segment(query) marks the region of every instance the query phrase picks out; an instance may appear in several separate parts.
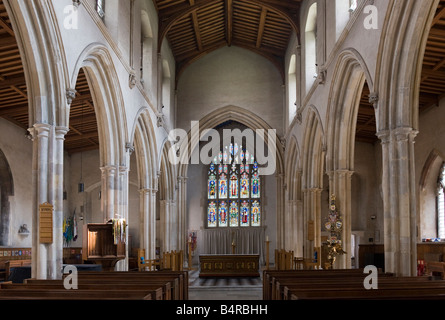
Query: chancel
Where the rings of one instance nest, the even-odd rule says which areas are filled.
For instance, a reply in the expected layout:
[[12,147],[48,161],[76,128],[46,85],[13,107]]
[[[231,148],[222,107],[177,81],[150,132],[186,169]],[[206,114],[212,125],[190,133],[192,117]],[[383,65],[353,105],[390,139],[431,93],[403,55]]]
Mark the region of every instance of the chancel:
[[[0,299],[93,300],[200,300],[439,299],[445,298],[445,118],[445,0],[86,0],[0,0],[0,235]],[[207,312],[182,303],[177,312]],[[378,279],[378,286],[369,285],[367,270],[373,270],[372,279]],[[78,289],[66,290],[63,283],[68,278]]]

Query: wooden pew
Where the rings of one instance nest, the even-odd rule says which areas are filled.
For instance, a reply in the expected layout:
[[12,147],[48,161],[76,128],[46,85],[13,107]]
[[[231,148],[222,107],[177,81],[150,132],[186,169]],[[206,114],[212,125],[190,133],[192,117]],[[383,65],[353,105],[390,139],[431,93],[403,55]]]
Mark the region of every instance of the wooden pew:
[[[150,295],[152,300],[164,300],[163,292],[164,290],[162,284],[124,283],[99,283],[101,284],[78,283],[78,289],[74,290],[67,290],[70,291],[75,291],[80,290],[81,292],[86,291],[92,291],[96,292],[105,291],[116,291],[120,292],[123,299],[124,299],[128,296],[132,297],[135,292],[142,292],[145,296]],[[26,291],[24,290],[33,291],[37,290],[40,291],[51,291],[66,290],[63,285],[63,281],[55,280],[48,280],[41,283],[19,284],[7,282],[0,284],[0,293],[2,290],[17,291]]]
[[96,271],[79,273],[78,276],[79,282],[85,279],[89,279],[93,281],[104,281],[108,280],[115,281],[141,281],[146,280],[151,281],[155,280],[172,281],[172,300],[188,300],[188,271],[174,271],[162,270],[164,271],[134,272],[133,271],[125,272],[114,271],[108,272],[94,272]]
[[11,273],[11,269],[16,267],[29,266],[31,265],[31,260],[9,260],[5,262],[5,281],[8,281],[9,278]]
[[[369,291],[364,288],[363,281],[348,281],[334,280],[330,281],[324,281],[308,283],[286,283],[282,288],[281,296],[278,296],[277,300],[289,300],[296,291],[301,292],[306,292],[308,291],[317,292],[323,296],[325,292],[338,290],[339,291],[350,290],[365,291]],[[439,284],[431,280],[417,279],[414,277],[409,278],[380,278],[378,284],[378,290],[373,291],[381,291],[389,289],[411,290],[416,291],[420,289],[441,289],[445,291],[445,281]]]
[[151,300],[152,298],[151,293],[147,292],[147,290],[127,290],[123,295],[123,292],[119,290],[77,290],[55,289],[49,289],[51,290],[43,289],[39,290],[21,289],[12,290],[4,289],[0,291],[0,300]]
[[445,280],[445,262],[427,262],[426,266],[427,268],[427,274],[434,275],[432,274],[437,273],[441,274],[442,280]]
[[[22,295],[21,299],[37,299],[38,295],[36,292],[41,293],[43,299],[51,299],[57,296],[54,293],[65,292],[58,299],[75,299],[82,295],[82,299],[100,300],[102,295],[104,300],[119,298],[133,300],[147,299],[156,300],[188,300],[188,273],[185,271],[180,272],[166,271],[144,272],[122,272],[112,271],[102,272],[92,271],[88,272],[77,273],[78,290],[65,290],[63,283],[64,279],[58,280],[48,280],[28,279],[22,284],[4,283],[0,285],[0,299],[6,299],[9,297],[15,300],[18,295]],[[107,291],[110,294],[102,294]]]
[[280,249],[276,249],[275,252],[275,270],[293,270],[293,266],[294,252],[292,251],[287,251],[283,249],[279,250]]
[[363,283],[367,275],[363,273],[363,269],[353,269],[349,270],[325,270],[303,271],[264,271],[263,296],[265,300],[297,299],[301,300],[308,299],[418,299],[445,299],[445,281],[439,280],[433,280],[432,276],[416,277],[396,277],[392,274],[383,273],[379,273],[378,278],[378,290],[366,290]]
[[[364,279],[363,269],[342,269],[338,270],[288,270],[284,271],[268,270],[263,271],[263,300],[272,300],[275,298],[276,286],[276,281],[279,277],[283,278],[284,277],[295,279],[299,278],[314,279],[320,278],[327,279],[334,277],[341,277],[345,278],[352,277],[363,277]],[[389,276],[391,275],[387,274]]]

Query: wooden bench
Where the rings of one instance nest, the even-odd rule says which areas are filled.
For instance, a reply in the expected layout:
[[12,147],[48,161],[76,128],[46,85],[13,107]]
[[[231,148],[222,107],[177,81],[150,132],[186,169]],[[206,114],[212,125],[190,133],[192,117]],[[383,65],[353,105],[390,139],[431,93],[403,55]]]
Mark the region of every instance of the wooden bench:
[[266,300],[280,300],[333,299],[445,299],[445,281],[441,280],[433,280],[432,276],[414,277],[396,277],[392,274],[384,273],[379,272],[378,279],[378,290],[366,290],[364,286],[364,281],[367,275],[363,273],[363,269],[352,269],[350,270],[325,270],[303,271],[264,271],[263,287],[264,289],[263,298]]
[[0,300],[151,300],[152,298],[151,293],[146,290],[128,290],[124,292],[117,290],[77,290],[55,289],[38,289],[34,290],[26,289],[17,289],[13,290],[3,289],[0,292]]
[[[93,291],[97,292],[104,291],[117,291],[121,293],[122,298],[126,299],[127,296],[132,297],[134,292],[142,292],[144,297],[150,294],[151,300],[164,300],[164,296],[163,294],[164,288],[162,284],[136,283],[96,283],[92,284],[86,283],[78,283],[78,289],[69,290],[67,291],[75,291],[80,290],[81,292],[86,291]],[[67,290],[64,288],[63,281],[55,280],[48,280],[43,283],[19,284],[7,282],[0,284],[0,291],[5,290],[14,291],[12,294],[16,291],[36,291],[34,290],[43,291],[41,290],[50,291]]]
[[271,300],[275,299],[276,288],[277,280],[278,278],[305,279],[312,279],[312,280],[320,278],[325,279],[336,277],[348,278],[349,277],[360,277],[364,278],[363,269],[343,269],[339,270],[287,270],[283,271],[269,270],[265,270],[263,273],[263,300]]
[[28,259],[24,260],[8,260],[2,263],[5,271],[0,275],[0,280],[3,279],[7,282],[11,274],[11,269],[18,267],[29,266],[31,265],[31,260]]
[[157,271],[139,272],[135,271],[121,272],[117,271],[103,272],[85,272],[77,275],[79,283],[88,279],[91,281],[152,281],[156,280],[169,281],[172,283],[172,292],[171,296],[173,300],[188,300],[188,271],[174,271],[164,270],[162,271]]
[[441,276],[442,280],[445,280],[445,262],[427,262],[426,266],[427,270],[427,274],[432,275],[436,274],[434,273],[439,273]]
[[78,290],[68,290],[64,288],[64,279],[52,280],[26,279],[23,284],[16,284],[9,282],[0,284],[0,299],[33,299],[46,299],[69,300],[73,299],[108,300],[114,299],[135,300],[184,300],[188,299],[188,273],[185,271],[180,272],[166,271],[144,272],[124,272],[112,271],[102,272],[93,271],[78,273],[77,278]]

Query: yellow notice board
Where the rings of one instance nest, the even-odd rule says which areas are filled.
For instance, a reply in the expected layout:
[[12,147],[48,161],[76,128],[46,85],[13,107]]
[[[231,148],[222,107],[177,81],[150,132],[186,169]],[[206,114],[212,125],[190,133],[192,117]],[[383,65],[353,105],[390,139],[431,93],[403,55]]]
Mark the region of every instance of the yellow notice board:
[[44,203],[39,206],[39,240],[41,244],[53,244],[53,205],[48,203]]

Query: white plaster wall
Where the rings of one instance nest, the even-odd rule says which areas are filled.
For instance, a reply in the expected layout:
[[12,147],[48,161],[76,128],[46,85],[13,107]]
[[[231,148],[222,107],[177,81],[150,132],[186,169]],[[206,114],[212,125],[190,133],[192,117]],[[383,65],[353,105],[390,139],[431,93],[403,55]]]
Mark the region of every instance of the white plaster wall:
[[[355,165],[354,174],[352,177],[352,202],[351,206],[352,216],[352,230],[360,231],[364,231],[366,244],[369,238],[373,238],[375,243],[383,243],[383,201],[379,191],[381,178],[378,172],[378,167],[377,163],[381,163],[381,159],[375,149],[380,147],[379,143],[373,144],[356,142],[355,149]],[[375,216],[375,219],[370,217]],[[380,238],[377,234],[380,233]]]
[[198,121],[208,114],[222,107],[232,105],[246,109],[258,115],[269,124],[272,128],[277,129],[277,134],[283,135],[284,117],[284,94],[283,81],[277,69],[266,59],[256,54],[244,49],[233,46],[223,48],[213,52],[189,66],[179,79],[177,94],[177,119],[176,126],[189,131],[191,121]]
[[[420,223],[419,238],[432,238],[437,237],[436,211],[435,194],[436,190],[437,180],[441,163],[441,160],[445,159],[445,127],[443,124],[445,120],[445,99],[441,99],[438,106],[434,106],[427,111],[421,114],[419,118],[419,133],[416,139],[415,148],[416,181],[418,182]],[[431,169],[427,178],[425,189],[420,189],[420,179],[427,160],[433,150],[437,151],[441,158],[436,161]]]
[[1,118],[0,119],[0,148],[3,152],[9,164],[14,184],[14,196],[9,197],[10,206],[9,247],[32,247],[32,235],[26,237],[18,234],[18,230],[22,224],[27,224],[28,230],[32,232],[32,196],[33,192],[32,185],[32,149],[33,151],[32,141],[24,137],[27,131]]

